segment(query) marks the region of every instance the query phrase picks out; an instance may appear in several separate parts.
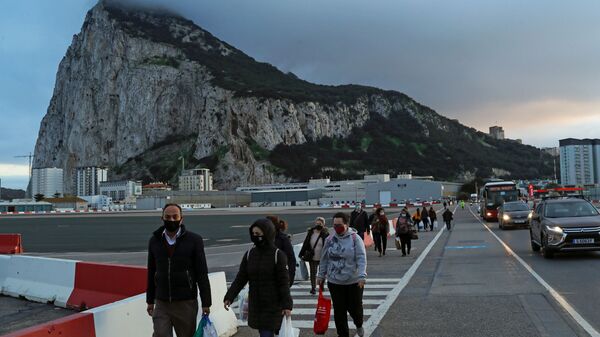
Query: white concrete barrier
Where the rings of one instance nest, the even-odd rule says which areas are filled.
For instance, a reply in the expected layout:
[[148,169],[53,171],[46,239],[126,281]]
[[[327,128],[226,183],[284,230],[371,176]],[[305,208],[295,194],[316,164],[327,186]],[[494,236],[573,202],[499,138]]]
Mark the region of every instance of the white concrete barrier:
[[[140,337],[151,336],[153,332],[152,318],[146,312],[147,307],[145,294],[141,294],[123,300],[83,312],[94,314],[95,333],[96,337],[114,337],[118,336],[129,337]],[[211,295],[213,304],[211,308],[210,318],[215,326],[219,337],[230,337],[237,333],[238,322],[233,310],[226,311],[222,304],[223,299],[227,290],[225,272],[209,273],[209,279],[211,286]],[[202,315],[202,311],[199,307],[197,322],[200,322]],[[201,305],[200,297],[198,298],[199,306]]]
[[298,281],[308,280],[309,278],[309,267],[308,263],[299,258],[299,254],[302,247],[302,244],[297,244],[293,246],[296,259],[296,269],[295,280]]
[[2,266],[0,275],[2,294],[13,297],[18,297],[22,296],[31,301],[44,303],[53,302],[55,306],[66,307],[67,301],[74,287],[76,261],[72,260],[55,259],[17,255],[13,255],[6,258],[2,255]]

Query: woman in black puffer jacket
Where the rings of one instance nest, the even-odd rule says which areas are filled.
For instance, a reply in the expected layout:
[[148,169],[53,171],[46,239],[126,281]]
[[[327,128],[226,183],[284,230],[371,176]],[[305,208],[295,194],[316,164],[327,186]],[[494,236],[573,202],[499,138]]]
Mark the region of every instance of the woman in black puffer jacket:
[[249,292],[248,326],[255,329],[259,330],[260,336],[274,336],[280,329],[283,315],[290,316],[293,305],[289,285],[289,278],[286,254],[274,246],[275,232],[275,227],[269,219],[259,219],[250,226],[250,235],[254,246],[244,255],[237,275],[224,298],[224,305],[227,310],[239,293],[248,282]]

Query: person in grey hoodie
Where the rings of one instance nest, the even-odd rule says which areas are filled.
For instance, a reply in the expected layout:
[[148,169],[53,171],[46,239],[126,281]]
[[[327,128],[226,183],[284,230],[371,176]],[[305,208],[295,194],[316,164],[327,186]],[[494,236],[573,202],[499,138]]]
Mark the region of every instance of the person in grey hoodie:
[[356,333],[360,336],[364,336],[363,321],[363,306],[362,302],[364,286],[366,282],[366,270],[367,264],[366,253],[363,241],[354,229],[348,226],[348,216],[342,212],[334,214],[333,221],[333,227],[336,232],[326,239],[321,255],[319,270],[317,277],[317,283],[322,287],[326,278],[331,296],[337,333],[339,337],[349,337],[349,331],[347,313],[352,317],[354,323],[357,328]]

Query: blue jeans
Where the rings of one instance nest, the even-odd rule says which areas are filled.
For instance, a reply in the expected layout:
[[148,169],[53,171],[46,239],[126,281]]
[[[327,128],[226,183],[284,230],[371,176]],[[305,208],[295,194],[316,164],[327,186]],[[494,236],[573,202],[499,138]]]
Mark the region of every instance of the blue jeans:
[[274,331],[268,330],[266,330],[260,329],[259,332],[260,337],[274,337],[275,335]]

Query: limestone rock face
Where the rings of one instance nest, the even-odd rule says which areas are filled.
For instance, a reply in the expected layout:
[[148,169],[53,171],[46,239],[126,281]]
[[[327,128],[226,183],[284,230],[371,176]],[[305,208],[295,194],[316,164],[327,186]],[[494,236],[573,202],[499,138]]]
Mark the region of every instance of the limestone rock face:
[[[62,167],[66,177],[77,166],[92,166],[117,167],[176,136],[194,138],[193,158],[202,159],[223,150],[215,169],[215,186],[221,189],[249,183],[287,180],[270,171],[266,161],[257,159],[249,145],[253,142],[268,151],[280,144],[297,144],[327,136],[345,136],[355,127],[361,127],[374,113],[386,117],[398,110],[409,111],[415,119],[440,118],[436,113],[424,114],[410,98],[398,93],[392,95],[376,90],[366,91],[351,101],[329,102],[318,100],[271,97],[248,90],[242,94],[217,82],[214,63],[204,63],[201,57],[190,57],[197,52],[210,53],[220,60],[245,56],[238,50],[219,41],[207,32],[182,18],[140,13],[128,21],[123,21],[107,2],[100,2],[88,13],[80,33],[76,36],[59,66],[53,96],[41,124],[35,150],[34,167]],[[146,35],[135,33],[137,26],[144,27]],[[66,191],[72,190],[72,181],[66,178]],[[158,31],[152,40],[146,34],[153,29]],[[126,172],[114,177],[135,179]],[[165,23],[170,34],[164,37]]]

